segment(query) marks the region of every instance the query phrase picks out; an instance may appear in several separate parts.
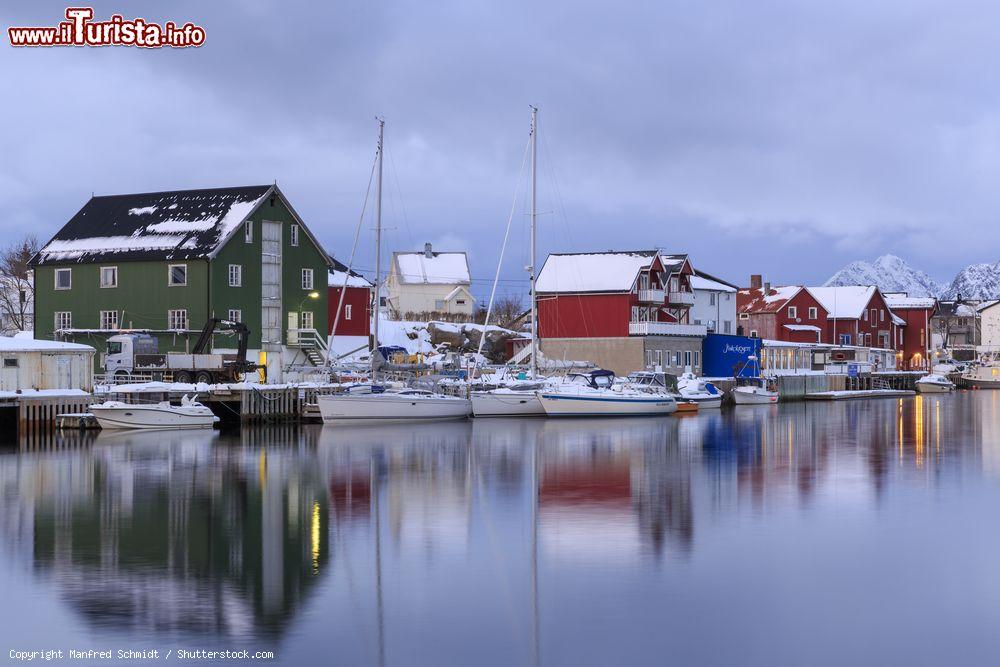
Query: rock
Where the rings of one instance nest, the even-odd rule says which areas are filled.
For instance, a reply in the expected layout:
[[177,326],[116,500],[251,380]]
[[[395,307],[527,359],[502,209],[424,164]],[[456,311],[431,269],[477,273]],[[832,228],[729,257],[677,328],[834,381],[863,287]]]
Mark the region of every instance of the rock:
[[447,345],[451,350],[460,351],[468,345],[468,339],[456,325],[445,323],[432,322],[427,325],[430,343],[435,347],[443,345]]

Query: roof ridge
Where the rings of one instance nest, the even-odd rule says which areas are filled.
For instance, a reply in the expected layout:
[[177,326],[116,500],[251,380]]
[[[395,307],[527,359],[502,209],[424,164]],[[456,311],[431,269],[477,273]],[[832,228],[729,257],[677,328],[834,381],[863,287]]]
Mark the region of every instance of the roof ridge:
[[124,197],[134,197],[158,195],[175,194],[195,192],[210,192],[224,190],[251,189],[256,188],[270,188],[275,184],[265,184],[267,185],[256,184],[252,185],[228,186],[223,186],[208,188],[193,188],[174,190],[169,190],[146,192],[120,193],[116,194],[96,195],[92,195],[92,199],[98,199]]

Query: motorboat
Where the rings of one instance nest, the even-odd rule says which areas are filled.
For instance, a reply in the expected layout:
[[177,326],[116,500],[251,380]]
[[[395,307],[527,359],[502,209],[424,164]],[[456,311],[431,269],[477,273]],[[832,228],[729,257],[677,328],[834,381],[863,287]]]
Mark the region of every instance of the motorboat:
[[754,378],[751,383],[738,386],[733,388],[731,392],[735,404],[740,405],[749,405],[772,404],[779,402],[779,393],[775,390],[769,387],[763,378]]
[[545,412],[537,396],[537,391],[544,388],[545,384],[538,382],[523,382],[507,386],[503,386],[486,390],[474,390],[470,392],[473,416],[479,417],[518,416],[544,416]]
[[568,374],[564,383],[552,386],[536,393],[547,416],[553,417],[572,416],[580,417],[587,416],[661,416],[673,413],[677,410],[677,402],[670,393],[654,393],[631,388],[626,384],[615,384],[615,374],[611,371],[599,369],[589,372]]
[[964,383],[969,386],[980,389],[993,389],[1000,388],[1000,364],[993,362],[985,364],[968,367],[966,371],[961,374],[961,378]]
[[212,428],[220,420],[209,408],[185,395],[182,399],[180,405],[174,405],[167,401],[145,404],[132,404],[115,401],[108,401],[90,406],[89,411],[95,417],[102,429],[179,429]]
[[922,393],[948,393],[954,389],[955,385],[943,375],[932,373],[919,378],[915,383],[916,390]]
[[696,377],[693,373],[688,372],[681,375],[677,380],[678,392],[683,399],[697,403],[700,409],[716,409],[721,408],[723,397],[723,391],[705,379]]
[[472,405],[469,399],[439,394],[421,389],[409,389],[387,390],[378,385],[353,386],[340,393],[321,395],[317,397],[318,408],[324,422],[346,423],[431,421],[436,420],[463,419],[471,415]]

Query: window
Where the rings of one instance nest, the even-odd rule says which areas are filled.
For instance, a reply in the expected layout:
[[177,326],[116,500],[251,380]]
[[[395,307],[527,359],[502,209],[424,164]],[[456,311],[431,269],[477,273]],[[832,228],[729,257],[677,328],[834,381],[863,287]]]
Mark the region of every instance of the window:
[[100,328],[103,330],[117,330],[119,321],[118,315],[118,311],[110,311],[102,310],[100,313]]
[[435,300],[435,310],[439,311],[443,311],[445,307],[445,303],[444,300]]
[[797,307],[795,306],[789,306],[788,309],[788,317],[792,319],[797,319]]
[[679,292],[679,281],[677,277],[672,277],[669,284],[670,286],[669,292]]
[[681,351],[675,351],[674,356],[674,365],[678,367],[681,367],[682,355]]
[[253,225],[252,221],[246,221],[244,228],[244,233],[245,243],[249,244],[253,243]]
[[301,314],[301,325],[303,329],[314,329],[314,313],[310,311],[303,311]]
[[296,224],[292,224],[290,227],[290,246],[299,246],[299,226]]
[[808,312],[808,318],[811,320],[816,320],[818,317],[818,309],[815,307],[809,307]]
[[172,309],[168,311],[168,329],[173,330],[186,330],[188,327],[187,309]]
[[696,351],[693,352],[693,362],[695,367],[699,367],[700,365],[700,352],[696,350]]
[[465,305],[466,301],[467,300],[461,299],[456,300],[456,302],[457,305]]
[[864,321],[868,321],[868,311],[866,310],[864,310],[862,316],[862,317]]
[[72,269],[66,268],[55,270],[55,284],[54,286],[56,290],[66,290],[71,289],[72,279]]
[[665,350],[661,352],[662,364],[666,366],[671,366],[671,350]]
[[851,334],[839,334],[839,345],[851,345]]
[[716,300],[717,298],[715,293],[711,291],[709,295],[710,299],[710,305],[714,306],[715,304],[716,306]]
[[756,338],[758,337],[758,333],[757,330],[751,330],[749,334],[750,337],[752,338]]
[[118,286],[118,274],[117,267],[100,267],[100,288],[114,288]]
[[168,286],[187,286],[187,264],[172,264],[168,266]]
[[3,358],[3,368],[18,368],[18,358]]
[[726,321],[723,321],[723,333],[726,334],[731,334],[732,322],[728,320],[724,320]]
[[650,282],[648,273],[642,272],[639,276],[639,290],[645,290],[649,289]]
[[702,323],[701,319],[697,318],[695,318],[693,324],[697,325],[701,325]]
[[229,309],[227,320],[234,322],[242,322],[242,313],[240,309]]
[[229,285],[231,287],[242,287],[242,265],[236,264],[230,264],[228,269]]
[[345,320],[351,320],[352,316],[352,305],[349,304],[344,306],[343,314]]
[[747,313],[740,313],[739,315],[739,319],[742,320],[748,320],[749,318],[749,314]]
[[55,330],[62,330],[72,328],[72,313],[69,311],[56,311],[54,314],[54,326]]
[[684,366],[692,366],[692,351],[686,350],[684,353]]
[[306,289],[309,290],[313,289],[313,269],[309,268],[305,268],[301,270],[301,283],[302,289]]

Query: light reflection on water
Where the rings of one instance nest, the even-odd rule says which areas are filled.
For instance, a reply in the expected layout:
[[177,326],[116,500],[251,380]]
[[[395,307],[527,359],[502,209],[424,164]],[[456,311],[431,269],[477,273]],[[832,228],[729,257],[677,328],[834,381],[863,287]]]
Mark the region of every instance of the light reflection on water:
[[[1000,393],[983,392],[897,400],[753,407],[661,420],[501,420],[375,427],[265,427],[231,435],[208,432],[76,434],[14,448],[0,456],[1,589],[9,592],[0,621],[9,642],[43,642],[42,647],[264,648],[274,650],[283,664],[664,664],[933,664],[980,663],[1000,658],[1000,593],[995,508],[1000,505]],[[38,614],[53,620],[40,631]]]

